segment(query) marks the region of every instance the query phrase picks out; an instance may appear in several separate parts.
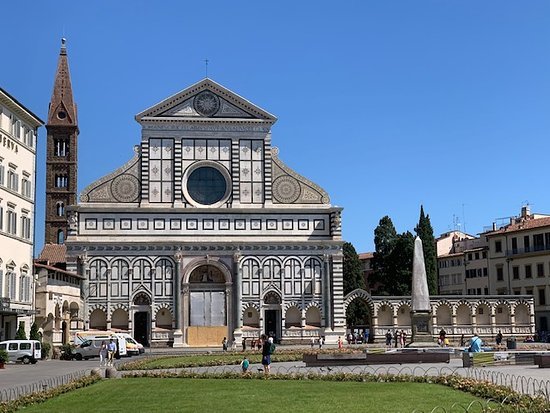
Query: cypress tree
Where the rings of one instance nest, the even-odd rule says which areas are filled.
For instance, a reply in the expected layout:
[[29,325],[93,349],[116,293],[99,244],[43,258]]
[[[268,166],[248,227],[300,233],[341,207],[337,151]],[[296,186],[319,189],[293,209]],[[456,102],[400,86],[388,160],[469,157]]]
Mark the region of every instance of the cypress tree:
[[373,255],[372,263],[373,273],[371,277],[372,282],[369,282],[378,295],[387,295],[389,294],[386,288],[389,276],[388,267],[389,263],[387,261],[394,247],[397,237],[397,233],[390,216],[385,216],[380,219],[378,226],[374,229],[374,237],[375,251]]
[[41,341],[41,337],[39,332],[38,329],[36,322],[33,322],[33,324],[31,326],[29,339],[32,340],[36,340]]
[[23,321],[19,322],[19,326],[15,336],[15,339],[20,340],[26,340],[25,327],[25,323],[26,322]]
[[429,294],[434,295],[438,293],[437,274],[437,250],[436,243],[429,215],[425,215],[423,207],[421,204],[419,222],[415,229],[416,233],[422,240],[428,286]]

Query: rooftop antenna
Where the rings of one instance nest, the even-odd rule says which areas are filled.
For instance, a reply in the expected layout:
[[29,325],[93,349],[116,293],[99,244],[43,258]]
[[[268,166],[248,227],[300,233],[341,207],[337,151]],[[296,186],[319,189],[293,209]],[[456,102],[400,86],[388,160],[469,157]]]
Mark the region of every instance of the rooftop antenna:
[[208,60],[207,58],[204,60],[205,64],[205,78],[208,78]]
[[465,212],[465,205],[466,204],[462,203],[462,216],[463,232],[466,233],[466,227]]

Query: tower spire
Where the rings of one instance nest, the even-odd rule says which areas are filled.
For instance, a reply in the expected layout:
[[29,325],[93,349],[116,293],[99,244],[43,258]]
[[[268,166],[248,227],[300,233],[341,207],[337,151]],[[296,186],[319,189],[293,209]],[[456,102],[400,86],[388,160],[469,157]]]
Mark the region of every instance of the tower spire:
[[66,43],[66,39],[62,37],[60,51],[58,61],[57,70],[55,76],[54,86],[50,103],[48,115],[47,125],[56,126],[72,126],[77,127],[77,115],[76,106],[74,102],[73,97],[71,81],[68,62]]
[[72,205],[76,205],[77,181],[77,147],[79,131],[77,121],[77,108],[74,102],[67,55],[66,39],[62,38],[54,84],[51,100],[49,104],[48,119],[46,124],[47,136],[46,171],[46,202],[45,225],[45,242],[53,244],[63,244],[68,234],[69,226],[67,220],[66,208]]

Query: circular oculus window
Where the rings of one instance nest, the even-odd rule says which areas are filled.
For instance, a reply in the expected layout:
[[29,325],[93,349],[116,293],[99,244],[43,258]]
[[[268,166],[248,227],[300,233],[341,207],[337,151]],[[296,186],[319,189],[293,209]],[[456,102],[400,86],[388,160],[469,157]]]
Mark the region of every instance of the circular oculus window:
[[192,200],[201,205],[212,205],[221,201],[226,195],[228,182],[225,177],[217,168],[210,166],[203,166],[195,169],[189,175],[186,186],[187,191]]

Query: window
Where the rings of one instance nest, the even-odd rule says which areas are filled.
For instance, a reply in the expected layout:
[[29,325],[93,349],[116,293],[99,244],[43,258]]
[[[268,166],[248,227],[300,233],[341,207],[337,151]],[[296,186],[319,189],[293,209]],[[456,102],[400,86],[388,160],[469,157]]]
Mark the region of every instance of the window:
[[[0,205],[0,231],[2,231],[4,230],[3,219],[4,216],[3,207],[4,206]],[[1,265],[1,261],[0,263]]]
[[482,253],[482,258],[485,259],[487,258],[487,253],[488,252],[484,251]]
[[531,248],[530,247],[530,240],[529,236],[524,236],[524,252],[530,252]]
[[480,257],[479,252],[476,252],[475,255],[475,259],[478,260],[479,260]]
[[513,279],[517,279],[516,280],[520,278],[519,275],[519,266],[514,266],[512,267]]
[[6,296],[12,300],[16,300],[16,275],[14,271],[13,272],[14,267],[9,267],[6,276]]
[[17,173],[12,169],[9,169],[7,173],[7,187],[12,190],[17,192],[19,186],[18,182],[19,178]]
[[15,118],[16,117],[12,115],[11,120],[11,132],[12,136],[19,140],[20,140],[21,136],[21,122]]
[[496,266],[497,281],[503,281],[503,268],[502,266],[498,266],[497,268]]
[[526,289],[526,295],[533,295],[533,289]]
[[64,207],[64,203],[62,202],[57,202],[56,205],[56,215],[61,217],[64,216],[64,211],[65,211]]
[[488,271],[487,267],[484,267],[483,270],[483,276],[487,276],[488,275]]
[[472,261],[472,260],[473,256],[472,258],[472,253],[468,253],[468,260],[471,261]]
[[31,183],[28,179],[28,177],[24,177],[22,180],[22,195],[28,198],[32,198],[32,192]]
[[502,252],[502,241],[498,240],[499,241],[495,241],[495,252],[498,253]]
[[54,152],[55,156],[61,157],[65,157],[67,155],[68,151],[68,144],[65,140],[57,139],[55,140],[54,141]]
[[512,248],[512,252],[513,254],[517,254],[518,253],[517,238],[515,237],[514,236],[511,240]]
[[[2,297],[4,296],[3,292],[4,288],[4,281],[3,270],[0,268],[0,297]],[[2,263],[1,259],[0,262],[0,266],[1,268]]]
[[529,265],[525,265],[525,278],[532,278],[532,268],[530,264]]
[[544,250],[544,235],[542,234],[535,234],[533,237],[533,243],[534,251],[540,251]]
[[[550,233],[546,233],[544,234],[545,236],[545,247],[548,251],[550,248]],[[0,179],[0,183],[1,185],[1,181]]]
[[187,187],[190,197],[196,202],[203,205],[212,205],[222,200],[226,194],[227,184],[225,177],[218,169],[208,166],[196,168],[190,175],[187,181]]
[[60,228],[57,232],[57,244],[64,244],[64,231],[61,229]]
[[68,180],[67,175],[63,175],[59,174],[57,175],[55,175],[55,187],[58,188],[66,188],[68,185]]
[[488,295],[489,294],[488,289],[488,287],[485,287],[484,290],[484,295]]
[[2,162],[2,159],[0,159],[0,185],[4,185],[4,176],[5,170],[4,166]]
[[26,270],[22,270],[20,281],[19,300],[22,302],[30,302],[30,295],[31,297],[30,290],[30,278]]
[[34,130],[33,130],[29,128],[25,127],[24,139],[24,143],[28,146],[32,148],[34,148],[35,136]]
[[540,288],[538,291],[539,305],[546,305],[546,299],[545,288]]
[[542,263],[538,263],[537,266],[537,277],[544,277],[544,264]]
[[30,240],[31,238],[31,220],[28,216],[24,215],[21,218],[21,234],[22,238]]
[[8,209],[6,213],[7,228],[7,232],[11,234],[16,235],[17,231],[17,215],[15,211],[11,209]]

